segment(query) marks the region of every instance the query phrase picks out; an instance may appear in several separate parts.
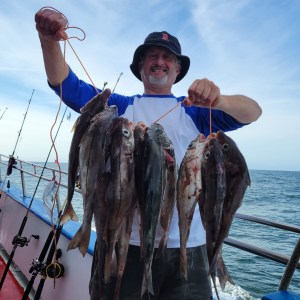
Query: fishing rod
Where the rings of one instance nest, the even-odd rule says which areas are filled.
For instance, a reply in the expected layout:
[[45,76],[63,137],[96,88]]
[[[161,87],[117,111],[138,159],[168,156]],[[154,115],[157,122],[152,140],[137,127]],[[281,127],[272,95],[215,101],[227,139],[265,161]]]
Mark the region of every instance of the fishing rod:
[[29,271],[29,273],[32,273],[32,276],[30,280],[27,285],[26,290],[25,290],[23,295],[22,300],[27,300],[33,285],[35,278],[45,267],[45,266],[43,263],[44,260],[53,238],[54,232],[51,230],[49,233],[49,234],[41,252],[38,259],[37,259],[32,262],[32,266]]
[[11,252],[8,260],[3,274],[0,283],[0,292],[1,290],[4,282],[11,264],[16,250],[18,246],[22,247],[26,245],[30,242],[30,238],[32,237],[38,239],[39,237],[35,235],[33,235],[29,238],[23,237],[22,236],[23,231],[25,227],[26,223],[28,219],[29,212],[33,203],[34,198],[36,194],[38,187],[43,176],[44,171],[48,162],[51,152],[54,146],[54,143],[57,137],[67,109],[67,107],[66,107],[60,123],[55,136],[47,157],[43,167],[39,178],[35,189],[24,217],[18,232],[16,236],[14,237],[12,242],[13,246],[13,248]]
[[8,108],[6,107],[0,118],[0,120],[1,120],[5,113]]
[[104,84],[102,90],[103,92],[104,89],[108,83],[109,82],[104,82]]
[[119,81],[121,76],[123,75],[123,72],[121,72],[118,78],[114,87],[112,91],[113,94]]
[[[56,262],[55,264],[51,264],[53,258],[55,255],[57,260],[61,255],[61,251],[57,251],[56,248],[62,229],[62,225],[58,224],[56,228],[57,228],[55,235],[54,236],[54,232],[55,228],[49,232],[49,234],[38,259],[34,260],[30,269],[28,273],[32,273],[32,276],[28,284],[21,300],[27,300],[35,280],[38,274],[42,274],[42,277],[35,293],[35,299],[40,299],[41,294],[44,286],[45,281],[47,277],[58,278],[62,276],[64,272],[64,268],[62,264]],[[48,255],[45,262],[44,261],[44,260],[48,251]]]
[[[2,183],[1,190],[3,190],[4,186],[7,176],[11,175],[13,167],[16,163],[16,161],[14,157],[15,151],[18,144],[19,138],[20,138],[27,115],[31,102],[33,95],[33,94],[35,90],[33,89],[31,96],[29,100],[28,104],[21,126],[20,130],[19,130],[17,139],[14,147],[13,152],[9,157],[7,168],[7,171],[4,179]],[[2,115],[0,119],[2,118],[7,108],[6,108]],[[3,194],[0,194],[0,198],[1,196]]]
[[29,100],[27,108],[25,113],[24,116],[21,126],[20,131],[19,130],[17,139],[13,152],[11,156],[13,157],[17,146],[18,144],[19,138],[20,138],[23,127],[24,124],[26,119],[30,104],[31,104],[31,101],[35,90],[33,89],[31,96]]
[[[43,289],[45,281],[47,277],[58,278],[62,276],[64,272],[64,268],[62,264],[56,262],[55,264],[51,264],[52,260],[54,256],[58,259],[61,255],[61,249],[56,250],[56,246],[58,242],[63,225],[60,225],[63,208],[58,213],[58,222],[56,226],[50,230],[47,240],[46,240],[38,259],[33,260],[32,265],[28,273],[32,273],[32,277],[28,283],[25,291],[23,295],[22,300],[26,300],[29,295],[35,280],[38,274],[42,276],[37,290],[36,291],[34,299],[39,299]],[[44,262],[47,252],[50,246],[51,243],[51,247],[48,254],[46,261]],[[55,227],[57,229],[55,232]]]
[[[44,285],[47,278],[48,277],[55,279],[60,278],[64,273],[64,269],[63,265],[57,262],[53,263],[51,263],[54,256],[56,256],[55,260],[59,258],[61,255],[61,251],[56,251],[58,241],[62,230],[63,225],[60,225],[60,220],[55,235],[45,263],[45,267],[42,273],[42,276],[35,294],[34,300],[39,300],[41,296]],[[27,300],[27,298],[25,298],[21,300]]]

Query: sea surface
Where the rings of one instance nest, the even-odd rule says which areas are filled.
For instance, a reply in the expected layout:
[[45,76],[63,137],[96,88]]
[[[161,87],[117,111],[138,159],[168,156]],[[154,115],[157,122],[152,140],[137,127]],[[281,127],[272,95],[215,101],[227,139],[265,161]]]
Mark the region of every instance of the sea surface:
[[[300,215],[299,211],[300,203],[300,172],[284,171],[250,170],[251,185],[248,189],[244,198],[243,203],[238,212],[276,222],[294,226],[300,227]],[[236,285],[227,284],[223,293],[219,287],[220,298],[223,300],[252,300],[259,299],[264,295],[277,291],[283,274],[285,270],[285,265],[232,247],[224,244],[223,251],[223,257],[230,274]],[[288,256],[291,255],[300,235],[298,234],[239,219],[235,219],[231,227],[229,237],[265,249]],[[30,165],[22,164],[29,171],[36,174],[35,178],[25,174],[26,190],[27,195],[30,196],[36,191],[35,195],[32,199],[43,198],[43,193],[48,183],[40,178],[41,171],[44,165],[43,163],[38,163],[42,168],[34,168]],[[300,294],[300,270],[296,270],[288,289],[294,292]],[[80,193],[75,193],[73,204],[74,208],[78,214],[80,221],[82,218],[82,199]],[[20,180],[20,175],[17,170],[13,170],[13,172],[8,178],[11,184],[15,184],[21,187]],[[63,202],[66,196],[66,190],[62,186],[59,192],[59,198]],[[44,169],[43,176],[52,178],[56,176],[51,170]],[[53,163],[48,163],[46,167],[57,169],[57,165]],[[1,164],[2,180],[6,172],[6,168]],[[63,176],[60,181],[67,186],[67,176]],[[67,171],[67,164],[60,164],[61,170]]]

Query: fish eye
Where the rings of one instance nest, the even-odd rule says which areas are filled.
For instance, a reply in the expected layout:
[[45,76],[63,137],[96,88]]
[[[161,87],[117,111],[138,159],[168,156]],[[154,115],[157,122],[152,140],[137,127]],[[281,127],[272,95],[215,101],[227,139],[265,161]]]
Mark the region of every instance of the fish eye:
[[127,129],[123,129],[122,132],[125,137],[129,137],[130,135],[130,131]]
[[222,149],[225,151],[228,151],[230,147],[228,146],[230,145],[226,143],[222,145]]
[[206,159],[209,158],[209,157],[211,153],[210,151],[206,151],[204,155],[204,156]]

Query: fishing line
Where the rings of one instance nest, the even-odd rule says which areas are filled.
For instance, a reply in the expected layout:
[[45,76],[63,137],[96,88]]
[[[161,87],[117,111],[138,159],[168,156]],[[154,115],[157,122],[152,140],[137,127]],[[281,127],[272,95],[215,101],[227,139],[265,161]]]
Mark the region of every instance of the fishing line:
[[169,110],[159,118],[155,121],[151,124],[153,124],[156,123],[166,116],[168,114],[171,112],[186,101],[189,99],[187,98],[184,99],[184,100],[176,104],[174,107]]
[[210,136],[212,133],[212,106],[210,102],[209,113],[209,118],[210,132]]
[[[24,230],[26,223],[28,219],[29,212],[33,203],[34,198],[36,194],[39,184],[43,176],[43,174],[50,156],[53,146],[53,144],[52,144],[49,151],[48,155],[43,167],[39,178],[34,192],[30,201],[29,205],[27,209],[21,225],[17,234],[13,239],[13,245],[14,245],[8,260],[6,264],[6,267],[2,276],[0,283],[0,292],[1,290],[4,282],[13,259],[16,249],[19,245],[18,243],[14,242],[17,239],[25,239],[21,236]],[[67,109],[67,107],[66,107],[60,124],[55,135],[54,140],[55,141],[59,132],[61,125]]]
[[[172,108],[169,110],[159,118],[151,124],[157,123],[167,115],[179,106],[185,102],[187,102],[189,99],[187,96],[184,100],[178,103]],[[210,135],[212,132],[212,106],[210,102],[209,111],[209,121]]]

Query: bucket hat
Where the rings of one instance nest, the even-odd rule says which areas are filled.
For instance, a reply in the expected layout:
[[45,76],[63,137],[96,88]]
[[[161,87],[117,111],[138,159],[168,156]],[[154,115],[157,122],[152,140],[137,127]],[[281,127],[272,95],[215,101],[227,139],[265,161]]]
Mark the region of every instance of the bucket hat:
[[181,70],[176,79],[175,83],[179,82],[187,73],[190,65],[190,61],[189,57],[181,54],[181,47],[179,42],[177,38],[165,31],[160,32],[154,32],[149,34],[142,45],[138,46],[134,53],[132,64],[130,66],[132,73],[141,81],[142,81],[138,66],[138,65],[143,54],[147,48],[155,46],[162,47],[166,48],[174,54],[180,59],[181,63]]

